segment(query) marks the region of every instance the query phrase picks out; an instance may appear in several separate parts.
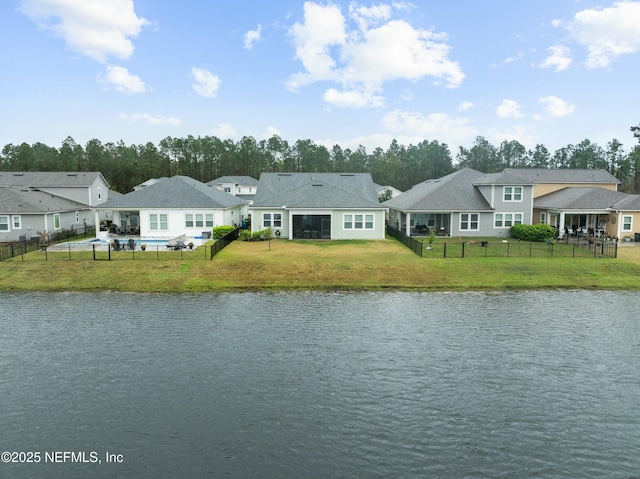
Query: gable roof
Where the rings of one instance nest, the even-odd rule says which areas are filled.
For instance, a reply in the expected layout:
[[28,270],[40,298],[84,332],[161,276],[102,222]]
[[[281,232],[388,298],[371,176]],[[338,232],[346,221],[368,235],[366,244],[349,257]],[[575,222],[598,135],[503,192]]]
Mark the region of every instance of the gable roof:
[[620,211],[640,211],[640,195],[636,194],[629,194],[629,195],[613,205],[613,209]]
[[539,197],[534,200],[534,208],[540,208],[561,209],[566,210],[570,209],[577,210],[603,210],[613,208],[615,204],[625,199],[629,196],[625,193],[610,190],[605,188],[593,187],[568,187]]
[[245,186],[257,186],[259,181],[250,176],[223,176],[216,179],[210,181],[206,183],[209,186],[232,183],[230,184]]
[[403,193],[383,203],[385,206],[404,211],[468,211],[491,210],[490,206],[484,197],[474,185],[485,174],[470,168],[465,168],[438,179],[433,179],[420,183]]
[[162,181],[109,200],[95,208],[98,209],[112,209],[133,208],[138,209],[151,208],[197,208],[224,209],[247,203],[234,196],[217,189],[212,188],[197,180],[184,176],[173,176]]
[[507,168],[503,171],[528,180],[534,184],[553,183],[551,184],[562,183],[601,183],[620,184],[620,181],[614,176],[604,169],[556,169],[534,168]]
[[90,208],[87,205],[64,198],[32,188],[16,187],[2,187],[0,190],[0,212],[6,214],[10,213],[21,214],[39,214],[59,212],[86,210]]
[[100,172],[0,172],[0,186],[20,186],[41,188],[50,187],[88,187],[92,185],[97,178],[102,178],[106,185],[106,181]]
[[254,208],[266,207],[279,208],[366,208],[387,209],[378,200],[377,193],[369,173],[262,173],[258,185],[256,196],[253,203]]

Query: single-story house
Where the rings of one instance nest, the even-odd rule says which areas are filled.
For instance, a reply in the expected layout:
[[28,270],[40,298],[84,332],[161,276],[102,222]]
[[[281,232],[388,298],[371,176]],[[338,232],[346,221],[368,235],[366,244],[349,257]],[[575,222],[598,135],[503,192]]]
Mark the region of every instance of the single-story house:
[[112,199],[95,208],[97,216],[102,211],[113,212],[112,232],[116,229],[134,235],[139,235],[144,238],[172,238],[184,235],[188,237],[201,237],[204,232],[210,232],[214,226],[239,226],[248,214],[248,206],[247,202],[189,177],[183,176],[174,176]]
[[245,200],[251,205],[255,197],[258,184],[258,180],[250,176],[223,176],[205,183],[209,186],[216,188]]
[[53,233],[64,229],[69,230],[81,230],[93,224],[94,215],[92,210],[87,205],[47,192],[35,188],[6,186],[0,188],[0,242],[25,241],[40,237],[40,232]]
[[385,238],[385,216],[388,209],[379,202],[374,184],[369,173],[261,173],[257,193],[252,206],[252,232],[270,228],[277,236],[290,239],[365,239],[380,240]]
[[464,168],[439,179],[428,180],[417,185],[402,194],[383,203],[389,210],[389,225],[408,234],[429,234],[432,230],[436,235],[459,236],[509,236],[510,227],[516,223],[531,223],[533,204],[533,183],[508,172],[493,174],[485,174],[470,168]]

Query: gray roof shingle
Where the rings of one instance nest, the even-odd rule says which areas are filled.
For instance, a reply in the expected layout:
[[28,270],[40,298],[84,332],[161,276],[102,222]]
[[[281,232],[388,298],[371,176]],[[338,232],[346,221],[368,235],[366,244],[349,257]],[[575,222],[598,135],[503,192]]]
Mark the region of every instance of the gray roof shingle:
[[128,193],[99,205],[96,209],[112,209],[133,208],[137,209],[170,208],[224,209],[247,203],[245,201],[215,188],[210,187],[199,181],[185,176],[173,176],[162,181],[141,189]]
[[534,208],[539,208],[543,209],[548,208],[553,209],[592,210],[597,209],[602,210],[611,208],[617,203],[630,196],[624,193],[597,187],[568,187],[563,189],[544,195],[534,199]]
[[101,172],[0,172],[0,186],[13,186],[38,187],[42,188],[49,187],[86,187],[91,186],[98,177],[102,177]]
[[490,206],[479,190],[473,184],[487,175],[470,168],[465,168],[438,179],[425,181],[414,186],[405,192],[383,203],[385,206],[404,211],[474,211],[491,210]]
[[31,188],[17,187],[0,187],[0,212],[6,214],[38,214],[69,211],[76,211],[89,209],[87,205]]
[[370,173],[343,174],[337,173],[261,173],[256,195],[253,204],[254,208],[266,207],[311,208],[367,208],[386,209],[379,201]]
[[607,171],[602,169],[556,169],[534,168],[508,168],[503,171],[528,180],[534,184],[553,183],[603,183],[620,184],[619,180]]
[[223,176],[216,179],[210,181],[206,183],[209,186],[231,183],[238,185],[245,186],[257,186],[259,181],[250,176]]

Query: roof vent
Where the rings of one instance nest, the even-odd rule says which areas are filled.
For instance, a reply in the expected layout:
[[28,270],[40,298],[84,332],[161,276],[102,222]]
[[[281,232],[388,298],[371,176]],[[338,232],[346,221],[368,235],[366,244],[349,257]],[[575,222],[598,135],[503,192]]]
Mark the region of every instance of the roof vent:
[[24,173],[14,173],[14,176],[24,176]]

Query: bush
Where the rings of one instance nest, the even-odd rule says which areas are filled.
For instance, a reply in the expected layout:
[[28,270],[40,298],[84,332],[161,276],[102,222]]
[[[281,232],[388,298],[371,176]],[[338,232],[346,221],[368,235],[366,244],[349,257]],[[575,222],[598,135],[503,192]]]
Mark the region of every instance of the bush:
[[212,231],[213,237],[213,239],[219,239],[223,237],[227,234],[236,229],[232,226],[220,226],[218,227],[214,227]]
[[259,231],[254,232],[253,234],[248,230],[242,230],[239,234],[239,238],[244,241],[258,241],[271,239],[273,237],[271,228],[266,228],[266,229]]
[[527,225],[523,224],[519,224],[511,227],[510,233],[512,237],[523,241],[538,242],[545,242],[554,238],[556,231],[552,226],[545,224]]

